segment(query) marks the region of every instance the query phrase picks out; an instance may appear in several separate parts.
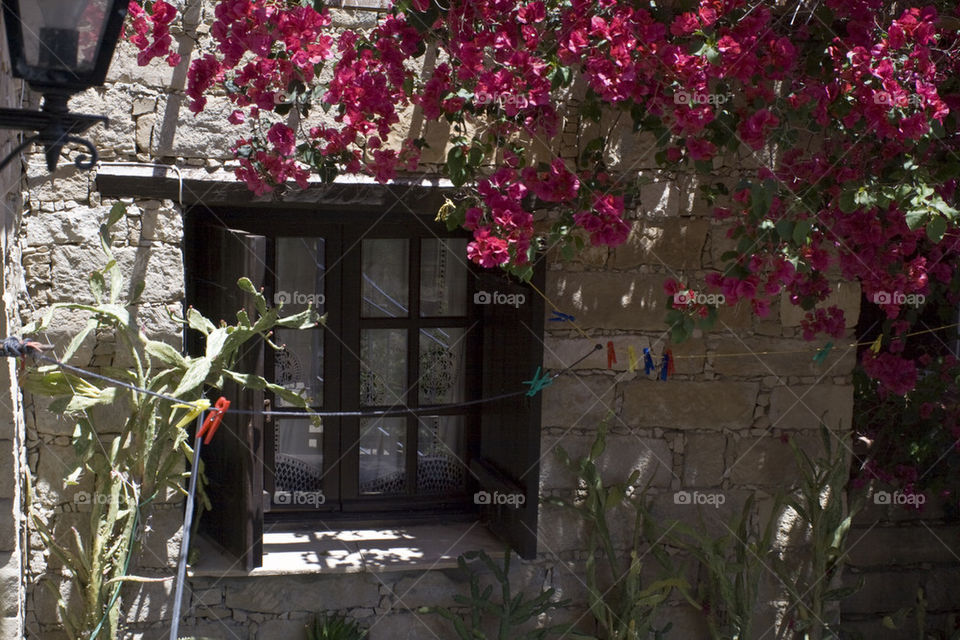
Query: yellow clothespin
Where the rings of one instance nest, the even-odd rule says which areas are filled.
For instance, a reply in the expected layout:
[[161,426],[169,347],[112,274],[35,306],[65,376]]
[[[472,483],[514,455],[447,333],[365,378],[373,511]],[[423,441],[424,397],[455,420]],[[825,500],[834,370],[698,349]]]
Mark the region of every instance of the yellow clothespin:
[[628,371],[633,372],[637,369],[638,365],[638,360],[637,355],[633,346],[628,346]]
[[193,420],[194,420],[204,411],[210,408],[211,405],[209,400],[205,399],[201,399],[189,404],[174,404],[173,408],[180,408],[188,410],[188,412],[176,425],[178,429],[183,428]]
[[870,351],[875,354],[879,353],[882,345],[882,340],[883,336],[882,335],[878,336],[871,346]]

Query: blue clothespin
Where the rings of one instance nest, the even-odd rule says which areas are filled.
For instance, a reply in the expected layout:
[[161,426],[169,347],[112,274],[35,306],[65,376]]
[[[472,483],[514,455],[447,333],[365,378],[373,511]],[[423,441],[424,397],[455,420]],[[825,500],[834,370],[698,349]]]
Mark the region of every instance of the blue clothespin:
[[672,353],[669,349],[664,352],[662,359],[660,377],[661,380],[666,381],[668,378],[668,373],[670,373],[672,369]]
[[653,362],[652,355],[648,347],[643,349],[644,357],[644,364],[645,374],[649,375],[650,373],[654,371],[655,367]]
[[528,385],[532,388],[525,394],[529,397],[533,397],[544,388],[550,385],[553,381],[553,377],[545,373],[541,376],[541,367],[538,367],[535,374],[531,380],[523,381],[523,384]]
[[552,313],[555,317],[551,317],[548,321],[555,322],[575,322],[575,317],[571,315],[554,310]]
[[833,345],[832,341],[828,341],[823,348],[818,351],[812,358],[816,364],[821,365],[828,356],[832,349]]

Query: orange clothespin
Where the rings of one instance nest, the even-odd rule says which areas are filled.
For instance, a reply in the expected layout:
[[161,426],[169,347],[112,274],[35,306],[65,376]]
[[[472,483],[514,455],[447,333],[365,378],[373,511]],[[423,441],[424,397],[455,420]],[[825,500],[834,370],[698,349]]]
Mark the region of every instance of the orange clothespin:
[[232,402],[221,396],[216,402],[213,408],[206,417],[197,435],[197,438],[204,437],[204,444],[209,444],[213,436],[220,425],[225,412]]

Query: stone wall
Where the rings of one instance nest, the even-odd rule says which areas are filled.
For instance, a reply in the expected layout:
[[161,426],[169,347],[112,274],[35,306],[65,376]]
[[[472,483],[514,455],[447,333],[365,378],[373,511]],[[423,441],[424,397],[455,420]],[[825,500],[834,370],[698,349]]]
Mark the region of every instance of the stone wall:
[[[722,308],[716,328],[677,345],[666,343],[664,278],[678,277],[696,289],[732,244],[697,194],[697,185],[688,178],[643,172],[646,185],[632,215],[634,230],[627,244],[614,250],[590,249],[575,263],[550,262],[546,294],[560,310],[574,315],[585,336],[563,324],[547,323],[545,367],[556,371],[581,357],[597,343],[614,345],[618,361],[608,369],[605,348],[586,359],[543,391],[541,495],[572,496],[576,480],[557,463],[557,444],[575,456],[586,453],[602,420],[609,420],[610,434],[601,472],[612,481],[622,481],[636,468],[648,480],[657,518],[706,519],[711,527],[736,514],[751,491],[760,495],[762,509],[793,466],[786,436],[811,447],[821,418],[833,429],[848,430],[851,422],[853,349],[837,348],[820,365],[812,361],[811,345],[799,337],[800,310],[785,303],[761,320],[743,308]],[[346,612],[372,627],[372,639],[453,637],[445,622],[417,613],[420,606],[452,603],[451,596],[466,589],[462,576],[450,569],[383,573],[212,578],[191,579],[181,635],[269,640],[298,637],[304,623],[318,610]],[[225,97],[212,98],[206,111],[195,117],[187,111],[183,91],[193,43],[181,40],[182,64],[173,70],[161,62],[138,68],[132,46],[121,44],[105,85],[75,97],[74,110],[110,115],[111,127],[91,132],[105,163],[160,163],[229,178],[231,141],[240,133],[225,122],[231,107]],[[86,274],[101,266],[96,231],[114,202],[98,194],[93,176],[65,163],[50,177],[38,153],[27,157],[24,208],[10,255],[22,255],[23,286],[15,286],[20,313],[30,320],[54,302],[87,298]],[[115,237],[115,250],[126,273],[146,278],[148,287],[137,313],[147,334],[181,348],[181,334],[164,309],[183,303],[182,209],[175,200],[144,199],[130,192],[128,213]],[[48,413],[42,400],[28,400],[26,445],[37,513],[61,536],[86,523],[90,509],[61,483],[72,463],[71,424]],[[563,614],[588,629],[582,578],[585,558],[584,523],[546,503],[541,509],[538,559],[515,566],[516,583],[530,587],[551,586],[576,604]],[[63,638],[52,597],[41,581],[62,579],[60,567],[35,534],[29,537],[26,612],[27,637],[38,640]],[[126,638],[166,638],[169,630],[172,581],[125,588],[121,595]],[[172,576],[181,536],[182,504],[173,498],[154,509],[135,573],[157,577]],[[640,356],[647,345],[658,355],[669,345],[677,358],[675,375],[665,383],[628,370],[628,345]],[[671,602],[667,613],[675,625],[672,637],[705,638],[696,614],[680,602]],[[622,169],[653,165],[646,142],[624,134],[617,146]],[[102,366],[113,363],[112,343],[92,337],[77,356],[81,365]],[[63,313],[43,339],[62,348],[87,318]],[[850,337],[859,311],[860,289],[844,282],[831,301],[846,309]],[[0,527],[0,565],[19,562],[15,536]],[[724,496],[721,509],[683,504],[683,492]],[[339,25],[371,23],[371,13],[338,12]],[[15,621],[22,599],[3,596],[0,614]],[[628,546],[630,519],[619,517],[615,537],[621,550]],[[561,153],[572,156],[579,123],[571,122]],[[19,497],[0,494],[0,510],[16,509]],[[3,452],[17,451],[15,438],[2,431]],[[10,579],[19,586],[17,575],[0,568],[3,594]],[[864,596],[858,613],[873,608],[872,596]],[[18,475],[16,466],[0,463],[0,473]],[[412,112],[402,126],[417,129],[417,115]],[[882,562],[881,556],[856,557],[856,563]],[[205,190],[188,194],[190,200],[205,200]],[[0,640],[22,637],[4,628]],[[920,567],[927,559],[910,556]]]
[[[19,390],[15,381],[16,361],[4,358],[0,371],[0,448],[0,640],[23,638],[24,594],[23,569],[23,547],[24,455],[24,425]],[[0,336],[15,335],[19,327],[18,311],[15,298],[11,294],[20,276],[16,266],[18,249],[16,233],[21,207],[21,161],[16,157],[0,174],[0,266],[4,288],[3,311],[0,315]],[[0,106],[8,108],[19,107],[23,96],[22,83],[12,77],[5,34],[0,37]],[[0,157],[6,157],[21,140],[14,131],[3,131],[0,135]]]

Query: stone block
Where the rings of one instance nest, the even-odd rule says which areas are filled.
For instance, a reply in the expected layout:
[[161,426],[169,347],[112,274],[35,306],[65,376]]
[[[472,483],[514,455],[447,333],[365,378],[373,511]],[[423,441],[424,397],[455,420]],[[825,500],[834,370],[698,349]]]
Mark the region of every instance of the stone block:
[[0,440],[0,498],[13,498],[18,479],[15,473],[15,464],[16,460],[15,456],[14,445],[11,440]]
[[274,619],[265,621],[259,624],[255,636],[256,640],[278,640],[290,638],[299,638],[304,636],[306,628],[310,621],[307,619]]
[[[601,476],[607,484],[624,482],[634,470],[640,471],[638,485],[643,486],[652,481],[652,486],[668,486],[673,476],[672,471],[673,454],[666,440],[628,436],[615,436],[607,435],[607,447],[597,463]],[[575,463],[588,454],[594,439],[588,436],[570,434],[559,438],[543,438],[541,452],[541,488],[545,490],[554,489],[574,489],[577,485],[576,475],[561,464],[556,450],[560,445]]]
[[[825,309],[831,306],[837,306],[845,312],[845,326],[849,328],[855,326],[859,317],[861,298],[861,289],[859,283],[844,281],[832,283],[834,289],[827,299],[815,306]],[[791,303],[788,296],[781,296],[780,313],[781,323],[785,326],[799,326],[806,313],[802,308]]]
[[109,126],[94,126],[85,134],[96,147],[103,160],[110,160],[116,157],[131,156],[135,153],[135,125],[130,115],[132,105],[129,87],[122,85],[106,85],[85,90],[71,98],[70,107],[72,111],[82,113],[93,113],[108,116]]
[[594,427],[607,417],[610,412],[615,410],[615,394],[616,382],[613,377],[597,375],[595,376],[561,376],[555,379],[552,384],[543,390],[542,415],[542,425],[549,426],[574,427]]
[[841,608],[843,614],[867,614],[896,611],[903,607],[912,605],[915,601],[917,589],[925,583],[925,571],[908,572],[885,570],[854,574],[851,570],[844,573],[844,586],[854,586],[861,575],[865,578],[863,587],[842,601]]
[[467,596],[469,592],[469,579],[457,569],[450,570],[436,570],[413,574],[404,575],[394,582],[384,584],[382,588],[386,596],[390,608],[395,611],[404,610],[416,611],[419,607],[432,606],[458,607],[453,597],[457,595]]
[[0,617],[0,639],[5,640],[21,640],[25,637],[22,620],[16,616]]
[[659,181],[641,185],[640,192],[641,210],[650,217],[673,217],[679,215],[680,211],[681,194],[678,184],[672,181]]
[[743,428],[751,425],[760,384],[748,382],[696,382],[678,381],[667,384],[657,381],[639,380],[620,384],[623,397],[622,419],[631,426],[708,429]]
[[565,508],[541,502],[539,511],[538,530],[538,552],[547,554],[551,556],[565,552],[583,550],[586,543],[586,524],[582,517]]
[[709,226],[707,221],[687,218],[676,218],[652,221],[644,219],[633,221],[632,231],[626,242],[613,250],[612,267],[616,269],[628,269],[643,265],[663,265],[673,270],[700,269],[700,259]]
[[812,358],[820,345],[808,341],[765,337],[746,337],[742,338],[719,336],[711,359],[713,371],[721,375],[736,376],[819,376],[829,371],[831,376],[849,374],[856,363],[856,349],[832,349],[822,364],[815,363]]
[[[179,638],[193,638],[197,640],[249,640],[253,637],[248,626],[245,626],[228,619],[211,622],[205,621],[197,621],[179,625]],[[276,635],[271,637],[265,635],[261,637],[273,640],[286,640],[292,636],[286,635]],[[302,637],[302,627],[299,634],[292,637],[296,638]],[[167,629],[165,638],[169,638],[169,629]]]
[[297,576],[266,576],[226,582],[225,587],[225,606],[232,609],[241,609],[246,611],[279,614],[291,611],[316,611],[321,602],[325,610],[340,610],[357,607],[376,608],[380,599],[380,581],[370,574],[345,574],[326,576],[313,575]]
[[[106,79],[107,83],[118,83],[135,84],[141,88],[152,87],[158,89],[167,89],[172,87],[175,69],[171,67],[162,60],[156,60],[145,66],[140,66],[137,62],[138,50],[136,46],[124,39],[119,39]],[[185,56],[181,64],[189,64],[189,56]]]
[[440,638],[452,638],[456,636],[452,624],[439,616],[411,612],[393,614],[381,617],[375,620],[369,630],[368,640],[436,640]]
[[137,563],[143,567],[162,569],[175,567],[179,559],[180,545],[182,536],[183,514],[180,509],[153,509],[146,518],[145,525],[145,534],[141,539],[142,549]]
[[226,119],[236,107],[226,96],[210,96],[203,111],[195,115],[189,111],[187,98],[177,94],[165,94],[159,98],[150,142],[149,153],[156,157],[172,156],[188,158],[200,158],[229,159],[234,157],[230,149],[236,140],[247,134],[242,129],[229,124]]
[[621,273],[581,272],[577,273],[550,271],[547,278],[547,296],[564,312],[575,316],[577,325],[584,329],[649,330],[664,330],[667,297],[663,289],[664,277],[652,274],[638,275],[629,275]]
[[159,208],[157,209],[144,209],[141,214],[141,236],[143,240],[152,242],[154,241],[178,244],[183,240],[183,215],[177,208]]
[[850,429],[853,409],[853,387],[822,382],[815,385],[785,385],[775,387],[771,393],[769,417],[772,426],[779,429],[819,429],[821,418],[830,429],[845,432]]
[[718,434],[687,434],[684,452],[683,475],[683,486],[688,487],[704,487],[717,486],[721,483],[726,467],[726,452],[727,440],[725,436]]
[[121,616],[129,623],[142,623],[159,621],[169,617],[173,605],[174,585],[174,580],[167,580],[162,582],[136,583],[125,585],[121,590],[122,605],[121,610]]
[[668,491],[655,496],[651,499],[650,514],[660,536],[666,533],[673,523],[680,522],[706,536],[732,538],[731,530],[735,530],[735,524],[740,518],[749,491],[726,489],[705,489],[681,488],[675,491]]
[[[45,163],[32,163],[26,163],[27,174],[26,178],[30,199],[36,202],[53,202],[76,201],[85,204],[89,198],[91,187],[91,176],[89,171],[77,168],[73,163],[61,163],[51,174]],[[30,244],[39,244],[43,237],[34,234],[29,221],[34,216],[25,216],[24,220],[28,222],[27,239]],[[62,211],[58,213],[67,216],[71,216],[70,211]]]
[[[772,436],[755,438],[740,438],[734,440],[726,472],[734,485],[750,485],[782,487],[793,483],[798,476],[797,467],[792,446],[778,437]],[[819,438],[801,438],[793,435],[794,440],[815,460],[823,454]]]
[[849,549],[848,555],[849,563],[859,567],[872,567],[906,565],[916,565],[922,563],[950,563],[956,561],[956,550],[960,544],[960,525],[947,526],[934,524],[909,526],[873,526],[866,528],[855,527],[849,536],[858,542]]
[[20,608],[21,584],[19,554],[11,552],[2,552],[0,556],[0,617],[16,616]]
[[[123,296],[132,295],[134,283],[143,280],[145,285],[141,301],[145,303],[161,304],[181,300],[184,294],[183,263],[182,253],[179,248],[164,244],[156,244],[147,246],[115,248],[115,255],[125,277]],[[57,284],[53,292],[55,301],[79,301],[92,302],[93,298],[89,291],[87,279],[92,272],[101,268],[106,263],[98,245],[92,246],[54,246],[52,255],[53,279]]]

